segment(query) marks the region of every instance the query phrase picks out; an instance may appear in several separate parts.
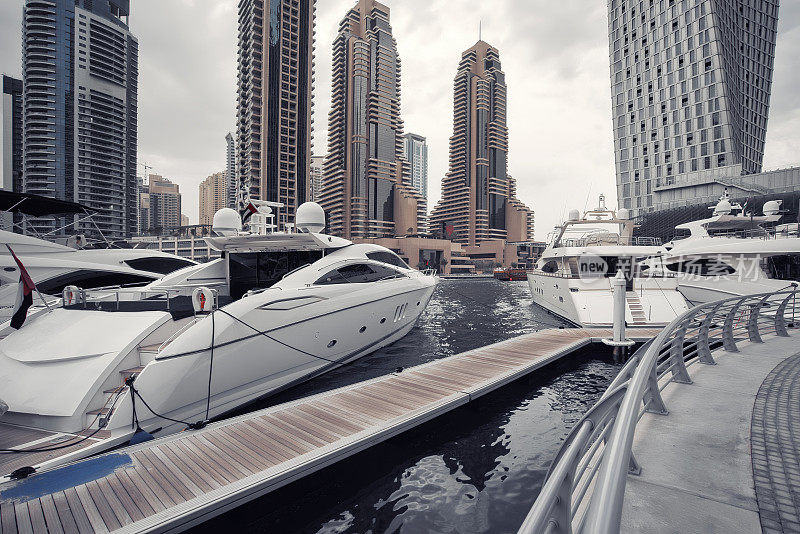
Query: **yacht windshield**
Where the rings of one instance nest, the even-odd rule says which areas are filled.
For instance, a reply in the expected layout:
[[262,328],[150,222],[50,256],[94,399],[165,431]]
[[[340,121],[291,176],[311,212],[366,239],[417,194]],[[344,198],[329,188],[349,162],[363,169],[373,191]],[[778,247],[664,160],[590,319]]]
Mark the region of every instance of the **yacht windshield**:
[[281,280],[284,275],[306,264],[315,262],[322,257],[322,251],[317,250],[313,251],[286,251],[235,253],[229,253],[230,293],[232,298],[239,299],[249,290],[260,288],[268,288]]

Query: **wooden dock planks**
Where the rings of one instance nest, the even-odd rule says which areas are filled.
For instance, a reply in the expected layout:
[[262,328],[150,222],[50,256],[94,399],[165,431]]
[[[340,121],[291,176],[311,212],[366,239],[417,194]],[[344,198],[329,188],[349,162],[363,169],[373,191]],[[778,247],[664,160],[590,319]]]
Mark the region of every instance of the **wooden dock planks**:
[[[25,502],[3,501],[0,485],[0,534],[51,532],[179,532],[433,418],[520,377],[587,344],[611,335],[611,329],[562,329],[540,331],[431,362],[396,373],[217,423],[199,431],[182,433],[114,452],[129,455],[132,461],[104,476],[51,494],[36,496]],[[656,335],[660,329],[628,329],[629,337],[642,341]]]

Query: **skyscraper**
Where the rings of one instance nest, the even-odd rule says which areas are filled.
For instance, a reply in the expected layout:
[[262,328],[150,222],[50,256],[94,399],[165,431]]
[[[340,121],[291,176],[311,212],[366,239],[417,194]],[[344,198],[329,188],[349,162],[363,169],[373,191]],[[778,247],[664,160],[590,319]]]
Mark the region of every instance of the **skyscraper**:
[[149,230],[154,230],[158,232],[179,227],[181,224],[181,196],[178,185],[159,175],[150,174],[149,177],[148,189],[149,207]]
[[609,0],[609,49],[617,186],[620,206],[631,209],[634,216],[654,209],[659,196],[672,197],[683,194],[681,188],[692,188],[691,196],[702,193],[703,186],[721,178],[761,172],[776,39],[778,1],[713,0],[641,2]]
[[458,242],[473,246],[490,239],[504,239],[510,241],[525,241],[533,238],[533,212],[516,198],[516,182],[507,172],[508,134],[506,122],[506,85],[497,50],[482,40],[463,53],[454,82],[454,131],[450,141],[449,170],[442,182],[442,196],[430,218],[432,231]]
[[[0,104],[0,190],[9,191],[22,191],[23,125],[22,80],[17,79],[2,75],[2,90]],[[13,226],[14,216],[10,213],[5,213],[0,220],[4,229],[11,231]]]
[[311,157],[310,177],[311,175],[310,200],[316,202],[319,200],[321,192],[323,178],[324,156],[318,156],[316,155]]
[[426,207],[424,198],[410,186],[410,167],[402,155],[403,122],[400,115],[400,61],[389,21],[390,12],[387,7],[373,0],[359,0],[341,22],[333,46],[332,100],[328,131],[328,153],[325,162],[323,188],[320,201],[329,218],[328,232],[350,238],[410,235],[426,231]]
[[[137,218],[137,116],[138,42],[128,29],[129,0],[111,0],[100,2],[89,0],[26,0],[23,19],[24,137],[24,191],[77,202],[100,211],[91,221],[82,221],[58,233],[75,233],[96,234],[95,224],[107,238],[124,238],[136,232]],[[34,219],[30,224],[42,233],[53,230],[65,223],[62,219]]]
[[212,225],[214,214],[220,209],[226,207],[228,189],[226,179],[226,175],[223,171],[208,176],[199,186],[199,224]]
[[314,42],[315,0],[239,0],[238,90],[236,143],[238,170],[237,198],[239,210],[243,210],[249,198],[280,202],[287,207],[277,210],[280,226],[294,221],[294,210],[307,199],[312,136],[313,56]]
[[232,134],[230,132],[225,136],[226,144],[226,163],[225,178],[227,190],[226,193],[226,207],[237,209],[237,190],[236,167],[236,144]]
[[137,177],[138,189],[138,235],[143,235],[147,234],[150,228],[150,210],[149,187],[145,182],[144,177]]
[[412,133],[408,133],[404,135],[403,144],[403,154],[405,159],[409,162],[410,168],[411,184],[427,201],[428,191],[428,146],[425,137]]

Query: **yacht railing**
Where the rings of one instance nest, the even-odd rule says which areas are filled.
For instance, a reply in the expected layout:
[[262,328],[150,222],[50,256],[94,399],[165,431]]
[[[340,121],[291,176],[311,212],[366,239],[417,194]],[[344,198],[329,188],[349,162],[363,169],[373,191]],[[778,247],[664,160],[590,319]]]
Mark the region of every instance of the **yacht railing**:
[[579,248],[595,246],[661,246],[662,242],[660,238],[656,237],[624,237],[617,234],[612,234],[601,234],[579,238],[564,238],[555,246],[560,247],[572,247]]
[[758,229],[735,230],[711,230],[709,236],[701,236],[704,237],[722,237],[740,239],[753,239],[766,240],[789,239],[797,239],[799,236],[796,230],[791,231],[787,230],[783,231],[782,230],[774,231],[769,229],[757,228]]
[[[567,279],[583,279],[587,281],[593,280],[604,279],[610,280],[614,277],[611,275],[607,275],[603,277],[596,277],[571,273],[555,272],[546,272],[536,269],[528,271],[528,272],[533,274],[556,278]],[[650,270],[637,271],[633,278],[634,280],[651,279],[676,278],[679,273],[668,271],[661,271],[651,272]]]
[[711,365],[715,363],[712,353],[720,349],[737,353],[737,342],[744,340],[761,343],[766,335],[788,337],[788,328],[796,328],[800,313],[797,284],[793,283],[790,290],[728,298],[698,306],[682,314],[665,327],[660,334],[635,352],[600,399],[571,431],[552,463],[542,489],[519,531],[523,534],[615,533],[619,532],[626,484],[629,475],[637,475],[641,469],[631,450],[638,421],[645,412],[667,416],[668,410],[660,392],[671,382],[691,384],[687,368],[697,363]]

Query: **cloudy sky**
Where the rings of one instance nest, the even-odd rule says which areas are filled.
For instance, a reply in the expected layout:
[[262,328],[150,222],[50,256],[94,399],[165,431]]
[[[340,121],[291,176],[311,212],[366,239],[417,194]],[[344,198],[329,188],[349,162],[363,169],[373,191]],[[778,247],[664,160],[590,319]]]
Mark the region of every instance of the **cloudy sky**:
[[[606,0],[497,0],[489,3],[475,0],[383,0],[391,9],[391,21],[402,62],[402,111],[406,129],[429,138],[429,205],[432,209],[440,195],[440,180],[447,170],[448,139],[452,132],[452,82],[461,53],[478,39],[478,23],[482,21],[483,39],[499,49],[508,85],[508,122],[510,133],[509,171],[518,181],[518,196],[536,211],[536,237],[541,240],[569,209],[593,205],[599,192],[605,193],[611,206],[616,203],[611,126]],[[140,41],[139,117],[139,161],[181,185],[184,211],[194,223],[198,218],[197,184],[210,174],[224,169],[225,135],[235,124],[237,0],[132,0],[131,28]],[[776,59],[764,169],[800,165],[800,74],[795,63],[800,47],[800,2],[784,0],[781,5]],[[356,0],[318,0],[316,33],[315,154],[324,154],[330,93],[331,46],[339,21]],[[21,16],[23,0],[0,0],[0,72],[19,77],[21,73]]]

